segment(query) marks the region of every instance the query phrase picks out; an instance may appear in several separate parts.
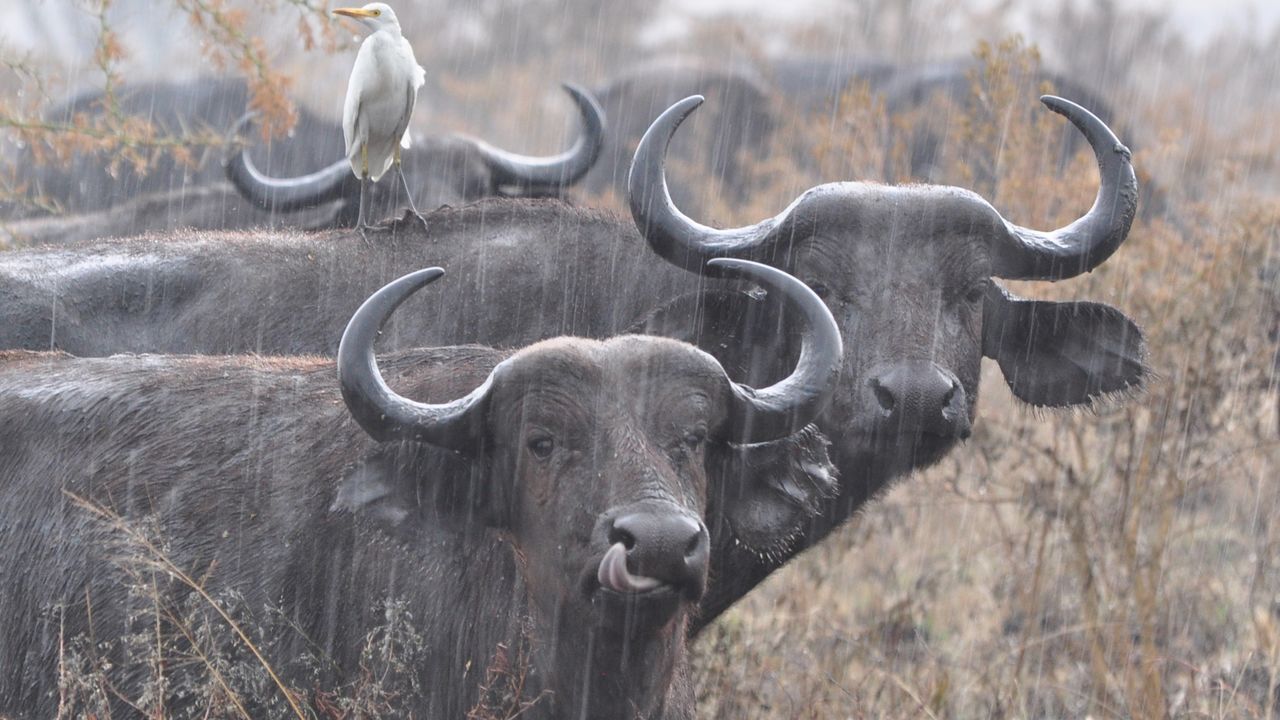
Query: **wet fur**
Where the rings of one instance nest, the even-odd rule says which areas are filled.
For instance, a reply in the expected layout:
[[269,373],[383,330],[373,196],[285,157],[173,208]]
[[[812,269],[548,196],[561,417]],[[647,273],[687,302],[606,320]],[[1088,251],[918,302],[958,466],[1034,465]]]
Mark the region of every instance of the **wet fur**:
[[[0,713],[46,718],[55,712],[59,642],[89,632],[88,604],[92,606],[94,637],[105,641],[135,629],[128,613],[148,608],[129,589],[119,559],[130,552],[114,529],[77,504],[79,497],[157,531],[170,558],[214,593],[237,589],[251,612],[277,606],[299,631],[272,640],[272,660],[288,679],[310,678],[292,659],[317,648],[335,661],[319,679],[327,688],[353,679],[366,634],[381,623],[380,601],[403,598],[428,643],[421,680],[428,693],[413,702],[415,717],[460,717],[478,701],[479,680],[500,644],[516,648],[533,618],[534,671],[530,693],[551,687],[557,693],[536,703],[526,717],[560,716],[581,701],[593,717],[693,717],[682,614],[666,630],[621,642],[606,634],[589,644],[579,611],[572,623],[542,615],[525,568],[547,549],[522,546],[512,506],[521,492],[494,482],[512,474],[492,465],[499,437],[483,439],[488,449],[471,458],[420,444],[376,444],[349,419],[337,389],[333,361],[320,358],[122,356],[81,360],[60,353],[0,352],[0,505],[9,521],[0,526],[0,615],[19,619],[0,630]],[[418,399],[440,403],[473,389],[510,352],[467,346],[403,352],[382,360],[389,384]],[[707,450],[712,487],[699,491],[721,499],[725,482],[750,488],[739,497],[805,482],[788,465],[802,454],[829,479],[824,442],[810,432],[796,439],[805,451],[761,445],[740,452],[714,445]],[[693,350],[662,339],[624,338],[608,344],[563,339],[534,346],[547,357],[580,358],[626,342],[658,359],[687,357]],[[598,677],[595,696],[573,699],[586,664]],[[161,582],[162,595],[178,605],[191,591],[179,583]],[[558,503],[584,502],[599,492],[561,488]],[[142,667],[126,673],[125,685],[141,680]],[[719,501],[717,513],[732,512],[732,502]],[[116,667],[134,668],[117,655]]]

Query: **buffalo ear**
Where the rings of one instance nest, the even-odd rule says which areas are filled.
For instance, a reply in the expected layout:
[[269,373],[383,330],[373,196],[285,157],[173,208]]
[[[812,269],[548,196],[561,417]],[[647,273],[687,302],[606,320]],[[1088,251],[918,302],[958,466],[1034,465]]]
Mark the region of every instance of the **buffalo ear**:
[[438,523],[446,515],[489,522],[492,518],[488,509],[493,495],[486,490],[486,463],[426,445],[405,442],[379,444],[343,471],[331,511],[352,513],[368,519],[388,533],[405,538],[413,535],[427,523]]
[[806,521],[818,514],[823,501],[833,498],[838,491],[837,472],[828,455],[829,440],[811,424],[795,435],[775,441],[745,445],[720,445],[710,458],[709,526],[717,546],[728,542],[762,554],[777,553],[789,547],[801,534]]
[[984,301],[983,336],[983,354],[997,361],[1009,386],[1016,397],[1034,406],[1061,407],[1084,404],[1108,395],[1139,389],[1149,374],[1143,333],[1133,321],[1116,308],[1094,302],[1058,302],[1020,299],[992,282]]
[[410,473],[406,472],[414,463],[408,444],[398,443],[380,444],[355,463],[344,470],[331,511],[356,513],[373,519],[377,524],[390,530],[401,530],[418,509],[417,490],[407,477]]

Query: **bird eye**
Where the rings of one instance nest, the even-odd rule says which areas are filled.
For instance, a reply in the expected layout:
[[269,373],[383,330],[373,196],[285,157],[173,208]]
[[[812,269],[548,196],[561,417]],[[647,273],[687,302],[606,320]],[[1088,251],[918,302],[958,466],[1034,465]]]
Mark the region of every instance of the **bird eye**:
[[532,454],[539,459],[547,459],[552,453],[554,449],[554,441],[551,437],[545,436],[537,436],[532,438],[528,441],[527,446]]
[[372,15],[376,17],[381,15],[381,11],[377,9],[372,10]]

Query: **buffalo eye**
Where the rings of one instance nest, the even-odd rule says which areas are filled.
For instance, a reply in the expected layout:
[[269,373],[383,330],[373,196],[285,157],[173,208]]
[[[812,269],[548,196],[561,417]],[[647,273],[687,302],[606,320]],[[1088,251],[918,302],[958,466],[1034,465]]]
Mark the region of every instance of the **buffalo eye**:
[[527,443],[527,447],[534,456],[541,460],[545,460],[551,455],[554,450],[555,444],[553,438],[546,436],[534,436]]
[[706,440],[706,435],[704,431],[699,430],[686,433],[682,439],[684,445],[690,450],[695,450],[701,446]]
[[986,279],[969,287],[966,292],[964,297],[965,301],[975,304],[983,300],[989,283]]
[[823,283],[814,281],[807,281],[806,283],[815,294],[821,299],[827,299],[830,294],[830,290],[828,286]]

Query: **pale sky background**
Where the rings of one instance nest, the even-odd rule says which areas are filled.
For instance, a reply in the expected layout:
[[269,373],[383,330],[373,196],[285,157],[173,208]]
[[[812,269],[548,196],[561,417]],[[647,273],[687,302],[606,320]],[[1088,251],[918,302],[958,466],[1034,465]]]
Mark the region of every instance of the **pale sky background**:
[[[1193,45],[1199,45],[1226,30],[1242,31],[1251,27],[1256,37],[1264,38],[1275,29],[1280,20],[1280,0],[1121,0],[1117,5],[1127,9],[1166,9],[1174,15],[1174,23]],[[667,4],[692,15],[709,15],[737,10],[785,19],[800,17],[832,4],[834,0],[684,0]],[[1025,25],[1021,30],[1030,37],[1035,34],[1028,17],[1033,10],[1056,8],[1058,1],[1042,2],[1029,1],[1018,4],[1017,11]],[[994,0],[974,0],[973,6],[982,7],[996,4]]]
[[[30,54],[55,61],[72,79],[90,60],[94,41],[94,21],[81,8],[83,0],[0,0],[0,51],[7,56]],[[186,19],[173,11],[171,4],[154,0],[113,0],[112,15],[141,76],[135,79],[177,79],[208,72],[197,55],[193,61],[174,62],[173,58],[191,55],[194,40]],[[1228,30],[1260,41],[1273,37],[1280,20],[1280,0],[1117,0],[1124,9],[1165,9],[1172,14],[1172,25],[1183,33],[1192,46],[1200,46]],[[841,0],[665,0],[673,16],[646,31],[642,37],[653,38],[680,34],[680,16],[693,17],[732,12],[784,19],[816,14]],[[1059,0],[1025,0],[1014,5],[1014,28],[1035,43],[1038,35],[1033,18],[1038,13],[1058,7]],[[968,7],[992,6],[999,0],[969,0]],[[938,18],[939,30],[945,33],[948,18]],[[269,44],[279,41],[279,37],[267,40]],[[291,28],[279,28],[289,34]]]

